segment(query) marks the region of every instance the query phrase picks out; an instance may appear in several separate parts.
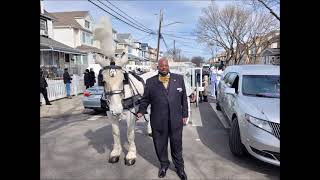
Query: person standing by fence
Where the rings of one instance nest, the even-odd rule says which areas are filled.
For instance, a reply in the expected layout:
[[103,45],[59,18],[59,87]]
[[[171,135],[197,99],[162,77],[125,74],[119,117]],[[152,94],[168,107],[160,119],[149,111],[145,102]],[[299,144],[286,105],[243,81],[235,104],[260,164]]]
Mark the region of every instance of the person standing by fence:
[[67,98],[71,99],[72,98],[70,94],[70,86],[72,78],[70,76],[68,72],[68,68],[65,68],[64,71],[63,77],[64,83],[66,87],[66,90]]
[[[46,105],[51,105],[51,103],[49,101],[47,93],[47,89],[45,89],[49,86],[48,85],[44,76],[43,77],[43,72],[41,68],[40,69],[40,94],[41,92],[46,102]],[[40,104],[41,106],[41,101]]]
[[90,73],[88,69],[86,69],[84,73],[84,84],[86,87],[87,90],[90,86]]
[[103,77],[102,73],[103,69],[101,69],[99,70],[98,79],[98,86],[104,86],[103,79]]
[[90,68],[90,87],[93,87],[96,81],[95,72],[94,73],[93,68]]

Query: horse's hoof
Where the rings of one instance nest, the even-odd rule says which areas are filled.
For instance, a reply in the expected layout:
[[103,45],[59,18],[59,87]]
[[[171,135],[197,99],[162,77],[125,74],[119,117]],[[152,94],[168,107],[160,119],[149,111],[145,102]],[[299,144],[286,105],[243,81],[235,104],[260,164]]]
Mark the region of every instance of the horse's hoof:
[[109,159],[109,163],[117,163],[119,160],[119,156],[114,156],[116,157],[110,157]]
[[130,166],[135,164],[135,159],[125,159],[125,165]]

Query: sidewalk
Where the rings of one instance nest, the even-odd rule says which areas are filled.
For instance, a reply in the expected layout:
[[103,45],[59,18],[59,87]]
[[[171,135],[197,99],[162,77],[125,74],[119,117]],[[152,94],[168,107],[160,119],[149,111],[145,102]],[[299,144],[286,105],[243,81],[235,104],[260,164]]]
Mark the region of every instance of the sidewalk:
[[50,101],[52,105],[44,105],[40,106],[40,118],[44,118],[52,116],[60,115],[65,114],[72,114],[84,111],[84,108],[82,102],[82,95],[77,95],[79,96],[72,96],[72,99],[69,99],[65,98],[54,101]]

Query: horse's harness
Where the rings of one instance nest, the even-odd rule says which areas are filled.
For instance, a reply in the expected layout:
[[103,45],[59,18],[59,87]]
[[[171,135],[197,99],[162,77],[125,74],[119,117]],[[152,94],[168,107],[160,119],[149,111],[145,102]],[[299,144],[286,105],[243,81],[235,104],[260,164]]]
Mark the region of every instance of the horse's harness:
[[[134,107],[136,106],[134,105],[139,105],[142,97],[138,90],[132,81],[129,77],[129,73],[130,74],[136,78],[138,80],[143,83],[143,86],[145,86],[145,83],[143,79],[137,75],[129,71],[130,72],[128,72],[121,67],[113,64],[104,67],[103,70],[109,70],[109,74],[110,72],[120,70],[124,75],[123,86],[122,90],[117,90],[107,91],[107,93],[104,87],[104,95],[102,99],[102,100],[106,101],[108,106],[109,106],[109,100],[105,97],[119,94],[123,94],[124,96],[124,87],[125,85],[129,85],[131,91],[133,96],[129,98],[123,99],[122,100],[123,109],[127,109],[128,111],[136,116],[137,116],[137,114],[129,110]],[[137,93],[136,95],[134,91],[134,89]],[[148,120],[144,117],[146,121]]]

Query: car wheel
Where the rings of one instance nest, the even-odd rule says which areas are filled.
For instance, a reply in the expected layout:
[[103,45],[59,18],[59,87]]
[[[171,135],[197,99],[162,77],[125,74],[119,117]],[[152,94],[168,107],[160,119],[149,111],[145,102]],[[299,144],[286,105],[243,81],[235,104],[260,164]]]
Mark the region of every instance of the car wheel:
[[100,109],[93,109],[96,113],[100,113],[104,111]]
[[244,146],[241,141],[240,132],[240,131],[237,118],[235,117],[232,122],[229,136],[229,147],[233,155],[240,157],[245,155],[246,154],[246,150]]

